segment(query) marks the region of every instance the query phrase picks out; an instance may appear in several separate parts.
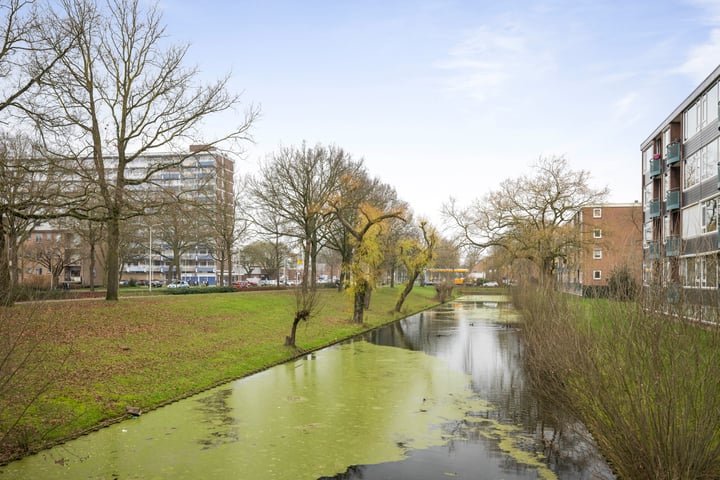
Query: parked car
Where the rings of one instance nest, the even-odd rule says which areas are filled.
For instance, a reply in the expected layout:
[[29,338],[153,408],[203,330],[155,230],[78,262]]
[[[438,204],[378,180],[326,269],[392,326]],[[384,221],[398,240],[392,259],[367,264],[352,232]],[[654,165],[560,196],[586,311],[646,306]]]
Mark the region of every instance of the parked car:
[[498,282],[495,281],[485,282],[484,286],[489,287],[497,287],[499,286]]
[[248,286],[246,281],[234,281],[236,282],[232,282],[232,286],[239,289],[241,288],[245,288]]
[[153,280],[151,283],[152,287],[162,287],[163,285],[163,281],[161,280]]
[[167,288],[189,288],[190,286],[188,282],[186,281],[177,281],[171,283],[167,285]]

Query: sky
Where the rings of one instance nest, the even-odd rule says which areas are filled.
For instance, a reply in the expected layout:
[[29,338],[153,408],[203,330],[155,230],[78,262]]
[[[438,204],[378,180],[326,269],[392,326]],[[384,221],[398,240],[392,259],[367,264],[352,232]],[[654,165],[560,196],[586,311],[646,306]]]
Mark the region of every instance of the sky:
[[[641,144],[720,63],[720,0],[558,0],[454,1],[450,0],[280,1],[161,0],[159,4],[170,41],[191,44],[186,60],[199,68],[203,80],[210,81],[231,73],[230,90],[241,93],[244,105],[257,104],[262,112],[251,132],[255,142],[247,145],[235,169],[252,174],[260,162],[282,147],[313,144],[336,145],[365,163],[368,173],[395,187],[400,198],[408,202],[416,215],[440,224],[440,207],[452,197],[464,205],[493,191],[502,180],[531,173],[537,158],[564,155],[573,169],[590,171],[592,187],[610,189],[609,202],[629,203],[641,199]],[[205,124],[209,138],[240,122],[240,112],[231,112]]]

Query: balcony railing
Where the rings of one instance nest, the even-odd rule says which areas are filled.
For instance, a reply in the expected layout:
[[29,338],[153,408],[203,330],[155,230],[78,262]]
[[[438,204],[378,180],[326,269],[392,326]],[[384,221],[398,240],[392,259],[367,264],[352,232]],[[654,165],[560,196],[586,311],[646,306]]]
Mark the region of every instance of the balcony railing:
[[647,256],[650,259],[659,259],[660,257],[660,242],[656,241],[652,241],[648,243]]
[[650,160],[650,166],[648,174],[652,177],[660,175],[661,171],[662,163],[662,159],[658,158]]
[[667,146],[666,153],[666,161],[667,165],[671,165],[676,163],[680,161],[680,142],[673,142]]
[[678,235],[667,236],[665,243],[665,257],[675,257],[680,255],[681,251],[681,237]]
[[660,216],[662,202],[659,200],[654,200],[649,203],[649,218],[655,218]]
[[666,197],[666,210],[669,211],[676,210],[680,208],[680,202],[681,196],[679,190],[675,190],[667,192]]

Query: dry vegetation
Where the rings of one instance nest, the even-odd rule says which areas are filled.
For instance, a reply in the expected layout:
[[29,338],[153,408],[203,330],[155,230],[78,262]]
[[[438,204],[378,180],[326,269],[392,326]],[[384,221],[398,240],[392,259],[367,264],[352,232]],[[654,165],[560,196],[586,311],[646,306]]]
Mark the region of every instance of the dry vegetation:
[[620,478],[635,479],[707,479],[720,477],[720,430],[717,425],[720,407],[720,334],[717,328],[707,328],[664,315],[650,313],[635,302],[586,301],[562,296],[552,291],[541,291],[518,288],[515,293],[517,304],[522,306],[525,322],[526,359],[534,388],[545,402],[557,402],[585,423]]

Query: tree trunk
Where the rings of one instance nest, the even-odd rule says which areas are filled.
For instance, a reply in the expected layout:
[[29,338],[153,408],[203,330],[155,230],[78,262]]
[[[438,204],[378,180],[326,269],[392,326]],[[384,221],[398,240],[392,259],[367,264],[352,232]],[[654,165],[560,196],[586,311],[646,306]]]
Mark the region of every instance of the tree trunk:
[[95,242],[91,242],[89,254],[90,258],[89,272],[90,284],[90,291],[93,292],[95,291],[95,248],[96,250]]
[[225,255],[225,259],[227,263],[227,282],[223,281],[223,284],[229,286],[232,284],[232,244],[228,244]]
[[408,281],[400,295],[397,302],[395,306],[395,312],[400,312],[405,300],[412,290],[415,282],[419,275],[419,271],[413,271],[411,276],[408,279]]
[[107,287],[106,296],[106,300],[118,300],[119,280],[119,256],[118,258],[120,237],[119,221],[116,217],[107,221],[107,241],[106,264],[106,283]]
[[287,346],[296,347],[295,343],[296,341],[296,333],[297,327],[301,319],[297,314],[293,322],[291,330],[291,335],[286,337],[285,345]]
[[364,309],[367,310],[370,308],[370,305],[373,288],[368,284],[364,298]]
[[357,279],[356,282],[354,296],[354,303],[353,322],[358,324],[362,324],[364,320],[365,300],[366,295],[368,287],[369,286],[367,280],[361,279]]
[[3,223],[3,216],[0,211],[0,305],[12,305],[12,287],[11,283],[9,259]]
[[390,270],[390,287],[393,288],[395,287],[395,278],[396,266],[393,264]]

